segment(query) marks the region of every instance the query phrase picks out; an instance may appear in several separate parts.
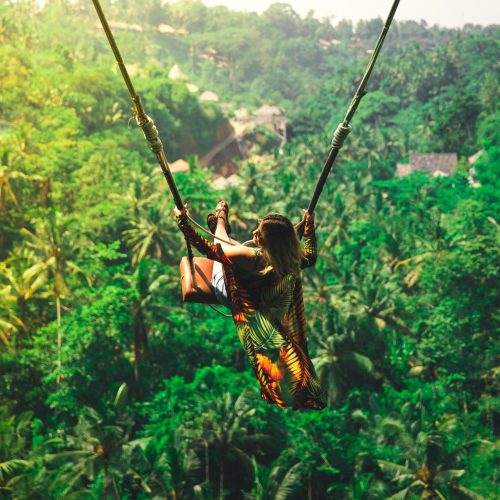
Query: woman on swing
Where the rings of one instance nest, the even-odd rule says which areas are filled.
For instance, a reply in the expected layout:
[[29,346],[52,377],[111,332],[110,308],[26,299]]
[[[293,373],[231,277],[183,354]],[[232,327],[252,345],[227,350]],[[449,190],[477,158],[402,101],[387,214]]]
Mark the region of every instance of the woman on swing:
[[253,366],[261,388],[261,395],[264,400],[282,407],[321,409],[325,407],[319,382],[308,354],[306,338],[306,330],[300,270],[314,264],[316,260],[316,243],[314,227],[314,214],[305,213],[304,250],[300,245],[294,226],[288,218],[277,214],[269,214],[262,219],[253,234],[253,247],[244,246],[230,239],[229,210],[226,201],[220,200],[214,213],[207,216],[207,223],[215,237],[215,244],[211,243],[196,232],[190,224],[185,211],[174,210],[180,228],[187,240],[203,254],[214,261],[212,283],[217,300],[231,310],[239,338]]

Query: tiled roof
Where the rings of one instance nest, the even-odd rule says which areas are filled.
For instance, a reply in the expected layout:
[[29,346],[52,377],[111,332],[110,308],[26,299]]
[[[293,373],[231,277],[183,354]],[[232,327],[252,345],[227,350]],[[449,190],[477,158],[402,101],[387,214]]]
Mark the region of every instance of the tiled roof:
[[201,103],[212,102],[218,102],[219,99],[217,95],[214,93],[210,91],[204,91],[201,95],[199,99]]
[[253,114],[254,116],[265,117],[279,116],[283,114],[281,110],[277,106],[271,105],[263,105],[263,106],[256,110]]
[[433,153],[429,154],[414,154],[410,155],[410,164],[397,164],[396,177],[400,178],[408,175],[417,170],[430,171],[435,176],[442,175],[449,176],[453,171],[457,162],[457,153]]
[[400,178],[408,175],[412,172],[412,168],[411,165],[407,164],[397,164],[396,177]]
[[447,175],[451,174],[457,162],[457,153],[441,153],[437,154],[433,153],[431,154],[414,154],[410,156],[410,164],[413,170],[429,170],[434,174],[439,172]]

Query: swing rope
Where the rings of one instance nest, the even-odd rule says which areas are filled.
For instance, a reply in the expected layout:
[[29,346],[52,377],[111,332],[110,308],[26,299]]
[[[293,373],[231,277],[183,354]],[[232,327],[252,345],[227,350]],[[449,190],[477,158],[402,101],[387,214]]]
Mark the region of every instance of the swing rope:
[[[328,177],[339,151],[342,147],[347,136],[352,130],[350,123],[362,99],[367,93],[365,89],[381,49],[398,7],[400,0],[395,0],[390,11],[379,37],[362,79],[351,102],[343,121],[338,126],[333,135],[328,156],[307,209],[309,213],[313,213]],[[299,237],[303,236],[306,221],[302,220],[296,227]]]
[[[181,211],[185,213],[186,209],[172,175],[158,131],[152,119],[145,113],[139,96],[135,90],[111,30],[101,6],[99,0],[92,0],[105,33],[125,82],[133,103],[133,110],[137,123],[141,128],[150,148],[156,156],[169,187],[176,206]],[[343,121],[339,124],[332,137],[329,154],[308,206],[308,212],[313,213],[338,153],[351,129],[350,123],[362,99],[367,93],[365,89],[399,4],[400,0],[395,0],[380,34],[366,70],[353,98]],[[296,226],[299,237],[304,234],[305,218]],[[189,218],[189,220],[195,224],[197,228],[211,235],[206,229]],[[220,239],[226,243],[231,244],[231,242]]]
[[[144,111],[140,97],[135,90],[111,30],[101,6],[99,0],[92,0],[98,16],[130,95],[133,103],[132,110],[135,116],[136,122],[142,130],[150,148],[155,155],[169,187],[177,209],[186,214],[191,223],[200,230],[214,237],[213,233],[210,233],[187,214],[187,210],[178,190],[169,166],[158,130],[153,121]],[[398,6],[400,0],[395,0],[377,42],[363,77],[353,98],[343,121],[338,126],[333,135],[328,156],[307,209],[309,213],[313,213],[338,153],[351,129],[350,122],[362,99],[366,93],[365,89],[378,56]],[[185,238],[189,262],[193,278],[193,286],[197,288],[192,249],[189,241]],[[305,217],[295,226],[299,237],[303,236],[305,225]],[[217,237],[215,238],[227,244],[233,245],[236,243]],[[215,311],[224,316],[230,317],[209,304]]]

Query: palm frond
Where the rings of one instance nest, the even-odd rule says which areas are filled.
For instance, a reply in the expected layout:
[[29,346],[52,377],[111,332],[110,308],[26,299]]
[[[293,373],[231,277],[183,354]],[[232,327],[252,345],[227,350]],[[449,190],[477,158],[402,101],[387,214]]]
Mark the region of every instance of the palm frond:
[[411,484],[407,487],[395,494],[388,498],[387,500],[405,500],[409,492],[414,488],[418,486],[423,484],[419,479]]
[[275,500],[286,500],[293,496],[302,485],[302,481],[305,470],[305,466],[302,462],[298,462],[288,470],[280,484],[278,488],[276,493]]
[[9,480],[12,476],[17,474],[29,466],[30,462],[25,460],[19,459],[13,459],[0,463],[0,482],[5,483]]

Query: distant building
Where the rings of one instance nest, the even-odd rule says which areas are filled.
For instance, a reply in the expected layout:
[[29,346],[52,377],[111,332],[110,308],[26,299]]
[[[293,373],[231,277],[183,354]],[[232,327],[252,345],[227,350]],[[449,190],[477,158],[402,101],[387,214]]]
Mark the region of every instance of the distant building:
[[171,34],[175,35],[175,34],[184,36],[185,35],[189,33],[184,29],[176,29],[169,25],[165,24],[160,24],[157,28],[158,32],[164,34]]
[[176,32],[176,31],[172,26],[165,24],[160,24],[157,28],[158,32],[165,34],[175,34]]
[[[110,28],[116,31],[130,31],[141,32],[144,30],[143,29],[139,24],[135,24],[118,21],[114,21],[110,20],[108,24],[109,24]],[[100,27],[101,27],[99,23],[96,24]]]
[[235,110],[234,115],[236,120],[245,121],[249,120],[250,115],[247,109],[245,108],[240,108]]
[[219,97],[213,92],[209,91],[204,91],[201,95],[199,99],[200,102],[203,103],[213,102],[217,102],[219,101]]
[[168,78],[172,80],[187,80],[187,76],[183,73],[178,64],[174,64],[171,68],[168,75]]
[[396,168],[396,172],[395,176],[398,178],[401,178],[411,174],[413,171],[412,166],[409,164],[404,164],[398,163]]
[[219,176],[214,179],[212,184],[214,188],[219,190],[224,189],[231,186],[236,186],[239,182],[239,178],[237,174],[232,174],[227,177]]
[[190,83],[186,83],[186,86],[189,91],[193,93],[195,93],[199,91],[199,87],[197,85]]
[[473,155],[468,157],[468,161],[470,168],[469,167],[469,172],[468,181],[470,186],[476,188],[480,187],[481,185],[477,178],[476,173],[474,166],[477,161],[484,152],[484,150],[480,150]]
[[453,171],[457,163],[457,153],[432,153],[430,154],[414,154],[410,155],[410,164],[397,164],[396,177],[400,178],[408,175],[416,171],[428,171],[434,176],[449,176]]
[[184,172],[189,170],[189,166],[188,162],[182,159],[179,159],[169,164],[170,169],[172,173]]
[[252,113],[251,119],[255,124],[260,125],[275,133],[281,141],[281,145],[285,144],[287,140],[287,119],[279,107],[272,105],[264,105]]

